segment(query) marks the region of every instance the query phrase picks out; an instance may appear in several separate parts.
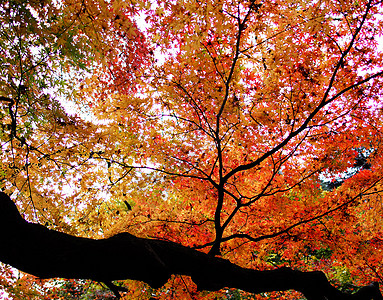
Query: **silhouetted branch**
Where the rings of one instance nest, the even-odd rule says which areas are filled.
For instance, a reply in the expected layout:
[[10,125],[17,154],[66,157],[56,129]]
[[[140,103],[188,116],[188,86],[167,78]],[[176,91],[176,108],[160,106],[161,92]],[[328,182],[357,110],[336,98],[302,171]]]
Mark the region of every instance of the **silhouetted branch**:
[[165,284],[172,274],[177,274],[190,276],[200,290],[218,290],[224,288],[237,288],[252,293],[289,290],[294,289],[304,294],[308,300],[383,300],[377,283],[361,288],[357,293],[351,295],[343,293],[332,286],[322,272],[305,272],[293,270],[289,268],[261,271],[239,267],[226,260],[208,255],[172,242],[136,237],[128,233],[121,233],[107,239],[96,240],[74,236],[48,229],[41,225],[27,222],[21,216],[12,200],[5,194],[0,192],[0,237],[1,241],[0,260],[20,270],[42,278],[52,278],[57,277],[79,279],[89,279],[105,283],[117,296],[122,289],[111,282],[115,280],[129,279],[143,281],[155,288],[159,288]]

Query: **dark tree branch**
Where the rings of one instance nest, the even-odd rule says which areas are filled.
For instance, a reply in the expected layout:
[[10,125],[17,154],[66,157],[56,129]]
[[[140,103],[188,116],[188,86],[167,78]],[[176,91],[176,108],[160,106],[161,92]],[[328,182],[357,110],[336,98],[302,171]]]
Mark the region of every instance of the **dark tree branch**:
[[117,299],[119,299],[121,298],[120,291],[122,292],[126,292],[129,290],[124,287],[118,286],[111,282],[112,281],[108,281],[103,283],[113,292]]
[[171,242],[152,239],[139,238],[127,233],[121,233],[107,239],[95,240],[73,236],[49,229],[41,225],[27,222],[21,216],[12,200],[5,194],[0,191],[0,260],[20,270],[42,278],[52,278],[56,277],[80,279],[89,279],[106,283],[116,295],[122,289],[111,283],[113,280],[128,279],[144,281],[154,288],[158,288],[165,284],[172,274],[189,275],[197,285],[199,290],[218,290],[226,287],[239,289],[252,293],[257,293],[273,291],[281,291],[293,289],[303,293],[308,300],[383,300],[382,296],[376,283],[362,288],[357,293],[350,295],[341,292],[330,284],[323,272],[303,272],[285,268],[265,271],[261,271],[239,267],[224,259],[213,257],[184,246]]

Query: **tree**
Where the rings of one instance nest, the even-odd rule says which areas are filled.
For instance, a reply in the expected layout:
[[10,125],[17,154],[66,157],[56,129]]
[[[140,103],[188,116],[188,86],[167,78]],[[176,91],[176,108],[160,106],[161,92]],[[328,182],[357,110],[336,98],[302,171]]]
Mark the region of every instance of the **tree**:
[[[1,236],[4,246],[0,252],[0,261],[40,278],[59,277],[103,282],[117,295],[119,291],[144,294],[149,298],[215,297],[230,298],[232,287],[240,295],[296,290],[309,299],[383,299],[376,282],[381,282],[382,236],[382,165],[381,126],[382,54],[377,39],[382,33],[382,4],[378,1],[193,1],[173,2],[73,1],[57,2],[1,2],[1,87],[2,152],[1,169]],[[24,275],[39,294],[45,296],[44,281]],[[4,286],[15,281],[5,265],[1,277]],[[330,189],[322,189],[320,182],[342,179]],[[139,29],[135,22],[139,16],[146,21],[145,28]],[[155,290],[136,281],[111,282],[125,279],[145,281]],[[293,291],[278,296],[297,299]]]

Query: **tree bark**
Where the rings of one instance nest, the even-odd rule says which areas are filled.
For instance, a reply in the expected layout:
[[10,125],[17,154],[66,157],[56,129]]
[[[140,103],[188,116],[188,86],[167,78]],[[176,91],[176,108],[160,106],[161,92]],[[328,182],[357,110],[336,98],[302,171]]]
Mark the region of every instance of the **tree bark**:
[[239,267],[226,260],[208,255],[172,242],[152,239],[139,238],[127,233],[121,233],[109,238],[96,240],[78,237],[51,230],[41,225],[27,222],[21,216],[12,200],[5,194],[0,192],[0,260],[24,272],[43,278],[52,278],[57,277],[79,279],[90,279],[103,282],[110,282],[114,280],[130,279],[143,281],[155,288],[159,288],[167,282],[171,274],[189,275],[201,290],[218,290],[224,288],[236,288],[253,293],[288,290],[293,289],[303,293],[307,299],[312,300],[350,299],[371,300],[383,299],[377,283],[361,288],[358,293],[350,295],[342,293],[331,285],[322,272],[304,272],[283,268],[267,271],[261,271]]

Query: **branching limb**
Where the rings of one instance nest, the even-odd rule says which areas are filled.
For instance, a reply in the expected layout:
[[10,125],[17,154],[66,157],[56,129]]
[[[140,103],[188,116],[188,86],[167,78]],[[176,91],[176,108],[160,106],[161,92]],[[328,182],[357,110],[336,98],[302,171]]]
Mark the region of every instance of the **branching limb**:
[[115,285],[115,284],[110,281],[105,281],[104,284],[113,292],[117,299],[120,299],[121,297],[120,292],[127,292],[128,290],[127,288],[120,286]]
[[0,261],[41,278],[53,278],[57,277],[79,279],[89,279],[105,283],[119,298],[119,291],[125,291],[111,282],[115,280],[128,279],[144,281],[154,288],[158,288],[164,285],[172,274],[187,275],[196,283],[199,290],[219,290],[225,288],[235,288],[252,293],[258,293],[293,289],[302,293],[309,300],[383,300],[377,283],[364,287],[354,294],[345,294],[338,290],[329,283],[324,273],[320,272],[305,272],[284,268],[265,271],[243,268],[223,259],[211,256],[172,242],[153,239],[138,238],[128,233],[121,233],[107,239],[96,240],[77,237],[52,230],[38,224],[30,223],[23,219],[11,199],[5,193],[0,193],[0,242],[4,246],[0,248]]

